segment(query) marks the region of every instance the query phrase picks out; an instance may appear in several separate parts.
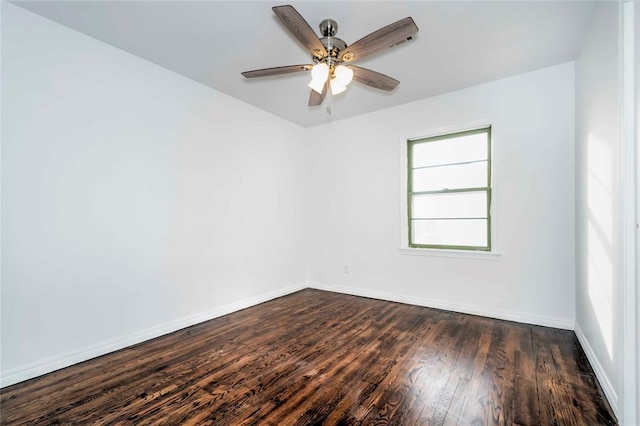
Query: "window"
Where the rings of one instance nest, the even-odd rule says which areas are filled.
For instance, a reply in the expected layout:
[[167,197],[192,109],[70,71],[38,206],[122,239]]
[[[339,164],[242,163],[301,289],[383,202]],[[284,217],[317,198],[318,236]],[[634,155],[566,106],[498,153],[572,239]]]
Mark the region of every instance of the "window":
[[407,178],[408,246],[414,248],[426,248],[491,251],[491,127],[477,129],[424,138],[407,140],[407,149],[408,171]]

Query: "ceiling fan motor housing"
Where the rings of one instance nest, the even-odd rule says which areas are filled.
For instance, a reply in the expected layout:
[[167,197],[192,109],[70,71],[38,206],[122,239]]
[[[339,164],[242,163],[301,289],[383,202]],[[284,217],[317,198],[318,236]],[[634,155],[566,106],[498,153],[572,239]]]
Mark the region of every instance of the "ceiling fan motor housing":
[[342,40],[338,38],[334,37],[324,37],[320,39],[320,40],[325,47],[327,51],[328,55],[326,59],[328,63],[337,63],[340,52],[344,50],[348,45]]
[[319,25],[320,31],[323,37],[319,39],[328,53],[327,57],[320,58],[314,57],[313,58],[316,63],[321,62],[326,62],[330,66],[335,66],[339,64],[338,58],[341,51],[343,51],[347,46],[346,42],[339,38],[335,37],[338,29],[338,25],[336,21],[332,19],[324,19]]

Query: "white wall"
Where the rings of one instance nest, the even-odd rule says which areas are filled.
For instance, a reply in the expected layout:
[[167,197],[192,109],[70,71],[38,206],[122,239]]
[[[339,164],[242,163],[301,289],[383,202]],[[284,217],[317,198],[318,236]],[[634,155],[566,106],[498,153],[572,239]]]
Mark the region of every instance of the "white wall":
[[[574,64],[568,63],[315,128],[310,155],[311,174],[309,212],[312,222],[310,237],[310,279],[318,287],[547,325],[573,328],[574,310]],[[414,137],[483,121],[494,123],[495,228],[501,257],[488,259],[406,255],[400,253],[401,157],[402,137]],[[344,273],[343,265],[349,265],[350,273]]]
[[600,2],[596,10],[576,63],[576,331],[586,352],[614,409],[618,412],[618,398],[622,383],[621,364],[622,327],[620,322],[622,309],[621,292],[618,273],[620,255],[619,250],[620,238],[618,230],[619,195],[618,156],[619,149],[618,62],[618,4],[614,2]]
[[306,279],[302,203],[305,152],[300,142],[301,129],[276,117],[12,5],[2,2],[2,217],[1,374],[5,385],[302,287]]

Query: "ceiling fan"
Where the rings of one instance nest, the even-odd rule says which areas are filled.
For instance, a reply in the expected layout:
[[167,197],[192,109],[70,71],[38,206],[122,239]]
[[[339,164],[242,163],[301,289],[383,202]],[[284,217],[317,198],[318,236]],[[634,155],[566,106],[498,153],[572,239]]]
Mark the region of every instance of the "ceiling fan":
[[322,36],[320,39],[309,25],[293,6],[285,5],[272,8],[275,14],[294,37],[310,52],[313,63],[275,67],[242,72],[241,74],[246,78],[264,77],[306,71],[311,71],[312,80],[308,85],[311,89],[308,106],[319,106],[323,101],[330,86],[333,95],[343,92],[352,79],[360,83],[382,90],[391,91],[398,85],[399,81],[386,75],[364,68],[352,65],[350,63],[385,49],[412,39],[418,29],[412,18],[408,17],[386,26],[364,37],[350,45],[335,36],[338,28],[336,21],[329,19],[323,20],[319,25]]

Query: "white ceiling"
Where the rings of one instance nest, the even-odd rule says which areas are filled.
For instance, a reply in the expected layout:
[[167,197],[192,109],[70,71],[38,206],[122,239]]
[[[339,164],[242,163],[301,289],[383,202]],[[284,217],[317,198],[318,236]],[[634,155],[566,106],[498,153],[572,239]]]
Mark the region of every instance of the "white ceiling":
[[[381,27],[408,16],[413,18],[420,30],[413,40],[354,63],[398,79],[402,83],[392,92],[383,92],[353,82],[343,94],[327,98],[321,107],[307,107],[309,73],[302,73],[245,80],[240,71],[310,62],[310,57],[273,14],[271,7],[287,2],[267,1],[13,1],[19,6],[67,26],[305,127],[345,118],[417,100],[505,77],[574,60],[595,5],[588,1],[504,1],[498,2],[476,1],[463,2],[449,1],[428,2],[406,1],[369,2],[361,1],[298,1],[291,3],[316,31],[321,20],[333,17],[339,24],[337,35],[349,44]],[[332,115],[326,113],[326,105],[331,105]]]

